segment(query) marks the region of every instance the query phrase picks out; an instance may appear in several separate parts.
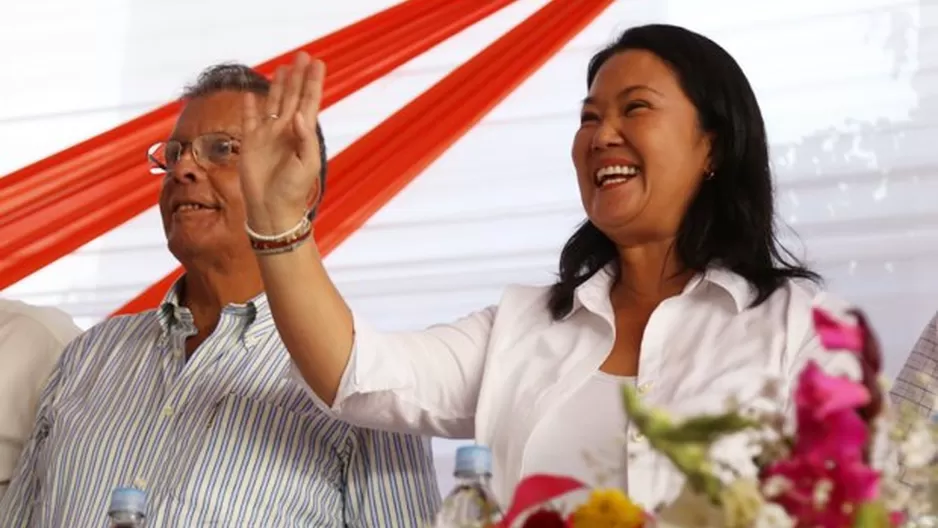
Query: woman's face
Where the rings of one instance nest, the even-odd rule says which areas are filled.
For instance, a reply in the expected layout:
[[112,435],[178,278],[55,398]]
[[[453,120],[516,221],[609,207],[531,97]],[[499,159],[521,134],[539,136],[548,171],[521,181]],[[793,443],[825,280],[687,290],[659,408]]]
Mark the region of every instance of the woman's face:
[[709,168],[710,138],[700,130],[696,108],[684,93],[670,67],[650,51],[629,50],[612,56],[599,69],[582,108],[581,124],[573,143],[572,154],[585,211],[592,223],[619,245],[629,246],[673,238],[690,203]]

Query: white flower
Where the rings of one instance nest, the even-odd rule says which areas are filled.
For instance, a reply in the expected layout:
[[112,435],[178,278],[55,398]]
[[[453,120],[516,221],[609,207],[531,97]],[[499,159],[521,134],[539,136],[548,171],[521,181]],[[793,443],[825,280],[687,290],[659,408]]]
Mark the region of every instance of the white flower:
[[754,479],[734,479],[721,493],[721,500],[723,508],[723,514],[726,526],[733,528],[748,528],[758,518],[765,501],[759,489],[759,483]]
[[725,528],[722,509],[714,504],[706,497],[698,494],[685,485],[676,499],[657,512],[654,525],[659,528]]
[[815,485],[812,499],[815,507],[820,510],[825,508],[830,499],[831,492],[833,491],[834,485],[832,481],[828,479],[820,479]]
[[764,481],[762,485],[762,491],[765,497],[769,499],[773,499],[789,491],[792,487],[791,481],[786,477],[779,475],[773,475]]
[[760,511],[753,528],[795,528],[795,523],[793,520],[781,506],[773,503],[765,503]]
[[904,440],[898,447],[903,464],[906,468],[921,468],[930,464],[938,454],[938,445],[937,447],[931,433],[923,422],[917,421],[913,426]]

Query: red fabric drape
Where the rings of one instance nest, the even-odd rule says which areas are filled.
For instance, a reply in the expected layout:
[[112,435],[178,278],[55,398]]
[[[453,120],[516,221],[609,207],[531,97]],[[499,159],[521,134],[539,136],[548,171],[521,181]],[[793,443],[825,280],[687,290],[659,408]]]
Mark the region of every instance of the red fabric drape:
[[[179,103],[173,103],[148,113],[127,123],[0,179],[0,282],[1,290],[140,214],[157,203],[160,179],[149,174],[145,153],[150,145],[167,137],[178,113]],[[298,48],[326,61],[330,71],[323,102],[326,107],[354,92],[471,25],[514,2],[510,0],[409,0]],[[270,75],[276,67],[292,60],[294,49],[257,67],[261,72]]]
[[[330,180],[316,223],[317,242],[324,255],[328,253],[355,231],[494,107],[514,90],[611,4],[613,0],[553,0],[332,159],[329,163]],[[177,270],[116,312],[130,313],[155,307],[182,270]]]

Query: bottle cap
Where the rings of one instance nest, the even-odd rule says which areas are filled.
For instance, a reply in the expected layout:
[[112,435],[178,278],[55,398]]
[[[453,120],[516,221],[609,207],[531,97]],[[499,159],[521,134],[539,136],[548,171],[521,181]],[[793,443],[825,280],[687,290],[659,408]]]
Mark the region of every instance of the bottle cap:
[[127,512],[145,515],[147,510],[147,495],[145,491],[133,488],[117,488],[112,491],[109,509],[109,513],[118,512]]
[[491,452],[487,447],[479,445],[471,445],[459,447],[456,452],[455,459],[455,475],[481,475],[490,476],[492,472],[492,457]]

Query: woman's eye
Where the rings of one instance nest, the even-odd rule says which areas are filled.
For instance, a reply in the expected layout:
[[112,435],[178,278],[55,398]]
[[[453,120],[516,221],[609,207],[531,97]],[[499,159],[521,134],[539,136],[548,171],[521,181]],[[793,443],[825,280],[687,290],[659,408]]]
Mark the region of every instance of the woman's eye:
[[583,112],[580,119],[581,124],[588,123],[597,122],[599,119],[597,115],[593,113],[587,112]]
[[626,115],[632,114],[637,110],[648,108],[649,106],[646,102],[642,101],[632,101],[625,104],[623,108],[623,113]]

